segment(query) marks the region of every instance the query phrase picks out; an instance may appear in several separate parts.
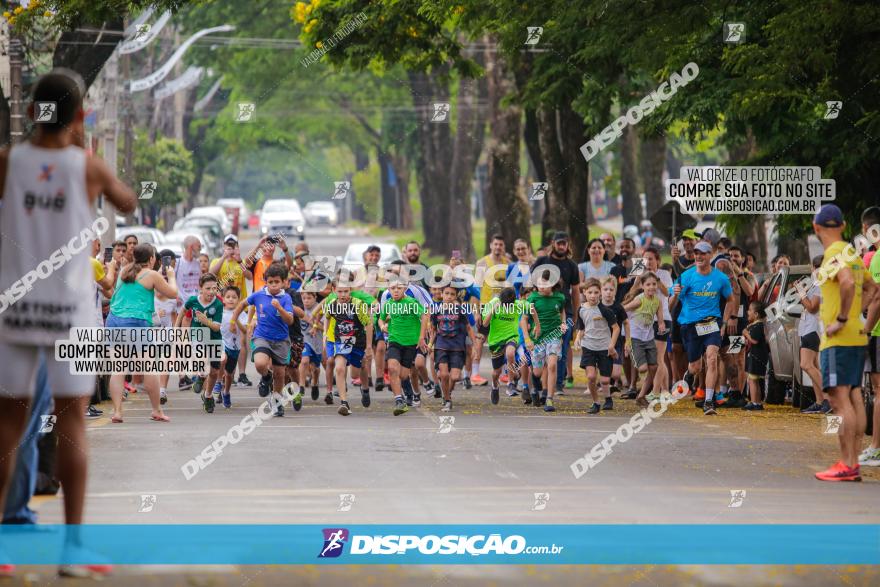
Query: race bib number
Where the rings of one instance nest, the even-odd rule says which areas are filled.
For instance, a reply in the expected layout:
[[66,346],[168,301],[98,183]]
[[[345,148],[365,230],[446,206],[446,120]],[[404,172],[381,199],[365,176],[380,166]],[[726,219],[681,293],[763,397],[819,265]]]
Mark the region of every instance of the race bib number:
[[714,332],[719,332],[719,327],[716,321],[712,320],[714,321],[708,322],[704,322],[696,323],[695,328],[698,336],[704,336],[710,334]]
[[727,354],[737,354],[741,352],[745,345],[745,340],[744,336],[729,336],[729,344]]

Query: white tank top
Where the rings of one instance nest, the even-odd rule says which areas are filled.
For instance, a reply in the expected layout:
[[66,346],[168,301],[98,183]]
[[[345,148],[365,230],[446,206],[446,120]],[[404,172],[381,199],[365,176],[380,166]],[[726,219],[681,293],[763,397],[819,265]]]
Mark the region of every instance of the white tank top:
[[94,278],[89,259],[92,240],[97,236],[96,228],[109,229],[103,218],[98,224],[88,200],[86,185],[86,152],[79,147],[71,146],[61,149],[46,149],[23,143],[12,147],[9,157],[3,197],[0,201],[0,329],[0,340],[15,344],[52,346],[57,339],[67,339],[71,327],[91,327],[95,325]]

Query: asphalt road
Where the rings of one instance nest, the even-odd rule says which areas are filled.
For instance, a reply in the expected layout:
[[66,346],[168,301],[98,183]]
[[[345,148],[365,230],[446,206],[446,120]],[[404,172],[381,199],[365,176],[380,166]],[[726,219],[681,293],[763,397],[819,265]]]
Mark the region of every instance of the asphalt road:
[[[523,405],[519,398],[503,398],[498,406],[490,404],[488,387],[455,390],[451,427],[440,422],[440,401],[425,395],[422,407],[394,418],[390,392],[374,392],[371,408],[361,408],[359,394],[352,396],[353,415],[342,418],[333,407],[307,397],[302,410],[264,423],[187,482],[180,467],[262,402],[254,388],[233,388],[233,408],[206,415],[193,392],[170,390],[166,412],[173,420],[167,424],[150,422],[148,398],[133,393],[125,408],[125,424],[112,424],[107,417],[88,422],[91,459],[86,511],[88,523],[186,524],[191,523],[345,524],[372,523],[644,524],[649,523],[877,523],[878,471],[866,471],[864,484],[827,484],[816,481],[812,474],[836,460],[836,437],[823,434],[823,419],[775,406],[758,415],[729,409],[710,419],[684,399],[577,480],[569,466],[637,412],[633,401],[618,401],[614,411],[588,417],[582,382],[557,401],[558,411],[552,415]],[[357,584],[419,585],[552,584],[649,585],[713,584],[846,585],[877,584],[876,568],[870,567],[430,567],[319,568],[305,567],[125,567],[112,582],[132,585]],[[315,254],[341,254],[348,242],[370,239],[345,231],[333,234],[311,234],[307,240]],[[34,499],[42,523],[57,523],[63,520],[60,497]],[[47,569],[28,569],[10,584],[46,581]],[[138,512],[144,494],[157,496],[151,513]],[[740,505],[732,507],[731,491],[746,491]],[[543,507],[536,507],[536,492],[550,494]],[[353,495],[350,509],[343,511],[341,494]],[[222,537],[218,537],[218,562],[222,562]]]

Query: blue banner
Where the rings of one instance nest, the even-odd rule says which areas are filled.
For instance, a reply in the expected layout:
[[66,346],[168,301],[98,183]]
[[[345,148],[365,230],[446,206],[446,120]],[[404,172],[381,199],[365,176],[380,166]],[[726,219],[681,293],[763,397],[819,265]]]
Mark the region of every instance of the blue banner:
[[[198,564],[262,565],[267,564],[732,564],[816,564],[820,565],[875,564],[880,560],[880,525],[746,525],[258,525],[82,525],[0,526],[0,561],[21,564]],[[222,560],[218,560],[218,545],[222,544]]]

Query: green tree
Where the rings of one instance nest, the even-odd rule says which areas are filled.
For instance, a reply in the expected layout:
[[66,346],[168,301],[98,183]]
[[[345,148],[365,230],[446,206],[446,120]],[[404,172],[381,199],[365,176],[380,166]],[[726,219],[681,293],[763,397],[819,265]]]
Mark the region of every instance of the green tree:
[[138,132],[134,147],[134,164],[136,187],[142,186],[142,182],[156,182],[153,198],[144,201],[149,205],[154,222],[158,211],[168,213],[177,204],[185,200],[189,192],[189,188],[194,179],[192,155],[179,140],[162,137],[157,138],[154,142],[150,142],[146,132]]

